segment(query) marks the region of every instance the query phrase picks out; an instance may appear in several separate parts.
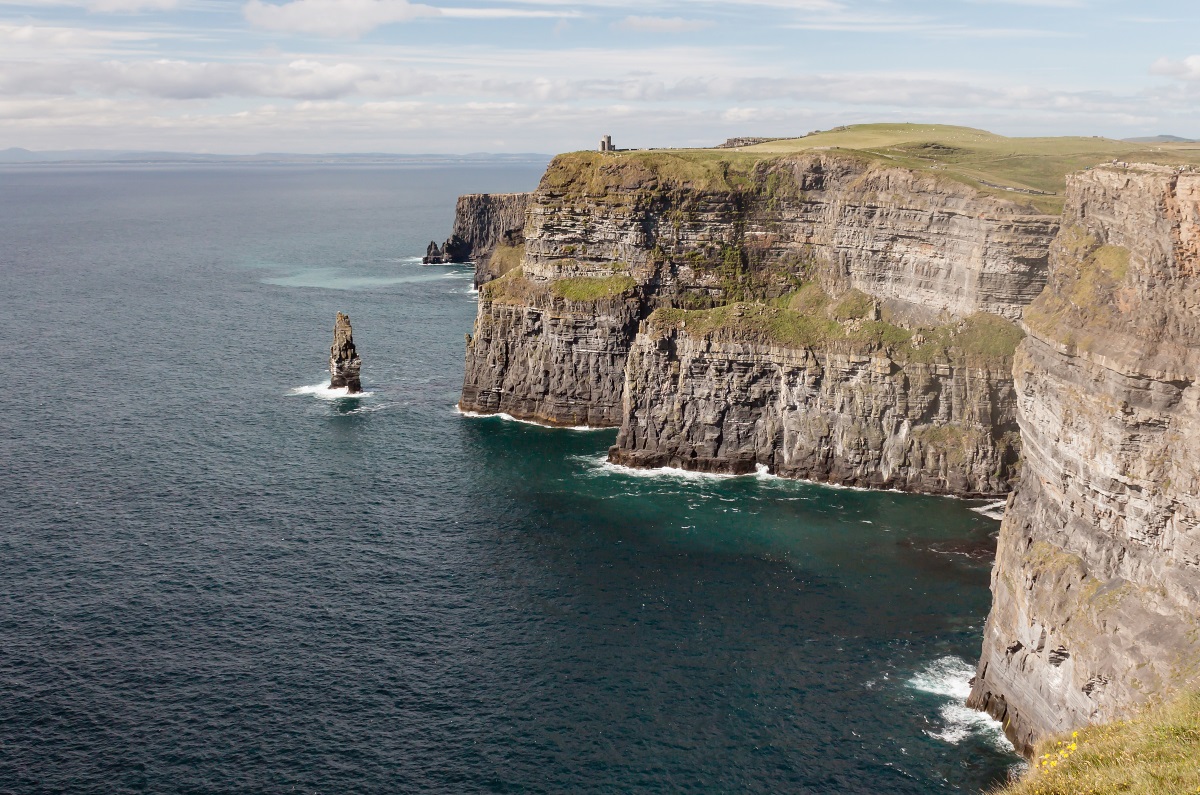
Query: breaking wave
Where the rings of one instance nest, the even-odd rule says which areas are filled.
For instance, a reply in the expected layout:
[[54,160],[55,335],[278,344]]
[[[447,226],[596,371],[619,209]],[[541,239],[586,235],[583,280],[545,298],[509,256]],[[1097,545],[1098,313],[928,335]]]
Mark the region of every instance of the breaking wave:
[[943,697],[945,703],[938,709],[942,727],[925,731],[929,736],[953,744],[959,744],[974,736],[979,737],[1006,751],[1013,752],[1013,747],[1004,735],[1001,724],[984,713],[968,708],[965,703],[971,689],[970,681],[975,672],[975,667],[958,657],[948,656],[935,660],[910,679],[908,683],[915,690]]
[[351,395],[346,388],[331,388],[328,382],[319,384],[297,387],[289,391],[288,395],[311,395],[321,399],[330,400],[348,398],[354,399],[371,397],[374,393],[369,390]]
[[485,414],[471,411],[465,411],[455,404],[454,411],[464,417],[476,419],[495,419],[529,425],[542,428],[557,430],[564,430],[580,432],[587,432],[613,430],[612,428],[587,426],[563,426],[551,425],[530,420],[520,419],[506,413]]

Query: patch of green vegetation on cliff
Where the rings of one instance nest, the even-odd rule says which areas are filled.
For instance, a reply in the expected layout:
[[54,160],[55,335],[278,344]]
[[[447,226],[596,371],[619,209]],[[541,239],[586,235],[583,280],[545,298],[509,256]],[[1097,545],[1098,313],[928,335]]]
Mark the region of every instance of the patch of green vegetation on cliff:
[[1118,290],[1128,274],[1131,253],[1126,249],[1112,245],[1104,245],[1085,229],[1078,227],[1063,227],[1053,244],[1054,254],[1057,264],[1047,288],[1027,310],[1025,320],[1030,327],[1051,338],[1064,337],[1061,341],[1089,351],[1103,341],[1102,331],[1107,326],[1120,324],[1119,310],[1115,300]]
[[605,277],[572,277],[555,280],[551,285],[551,291],[557,296],[574,302],[585,302],[613,298],[632,291],[636,285],[636,281],[631,277],[624,274]]
[[822,344],[840,336],[840,326],[835,322],[822,317],[799,314],[785,309],[755,304],[730,304],[705,310],[658,309],[648,319],[649,326],[664,328],[681,324],[688,333],[695,336],[717,334],[724,338],[743,338],[747,341],[772,343],[792,347],[804,348]]
[[524,277],[521,267],[515,267],[502,276],[486,283],[480,288],[481,300],[503,304],[522,305],[532,303],[540,296],[544,295],[545,290]]
[[996,316],[979,313],[955,324],[910,330],[884,321],[870,319],[872,304],[868,296],[851,290],[835,303],[814,285],[807,285],[790,297],[788,305],[735,303],[706,309],[658,309],[648,318],[651,329],[681,328],[693,336],[710,336],[729,341],[770,344],[799,348],[839,348],[867,352],[882,352],[897,362],[965,364],[974,366],[1005,367],[1023,335],[1015,323]]
[[1066,552],[1054,545],[1044,541],[1035,541],[1023,556],[1023,562],[1039,576],[1052,573],[1057,574],[1072,570],[1076,572],[1081,579],[1087,576],[1081,557]]
[[791,295],[786,307],[796,312],[805,313],[812,313],[824,310],[830,299],[826,292],[815,282],[809,282]]
[[911,438],[924,447],[942,453],[946,458],[947,468],[952,471],[963,467],[971,451],[987,447],[987,434],[980,429],[952,423],[947,424],[918,426],[912,429]]
[[488,267],[491,272],[499,276],[509,273],[520,266],[524,251],[524,244],[515,246],[500,245],[495,249],[490,258]]
[[834,320],[843,321],[864,317],[870,312],[874,305],[874,301],[871,297],[856,289],[851,289],[845,293],[831,309],[830,314]]
[[983,357],[1009,357],[1014,353],[1018,344],[1023,340],[1025,335],[1019,325],[1002,317],[987,313],[977,313],[965,319],[959,329],[956,325],[952,343],[969,355]]
[[1036,748],[1030,770],[1017,782],[993,791],[993,795],[1145,795],[1192,794],[1200,792],[1200,702],[1200,691],[1191,690],[1176,696],[1170,703],[1147,708],[1133,719],[1085,728],[1071,734],[1050,738]]

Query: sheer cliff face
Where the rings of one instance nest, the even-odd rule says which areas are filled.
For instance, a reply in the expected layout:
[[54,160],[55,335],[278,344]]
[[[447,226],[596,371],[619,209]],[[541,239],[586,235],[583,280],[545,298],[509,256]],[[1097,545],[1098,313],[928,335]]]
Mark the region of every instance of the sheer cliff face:
[[1014,366],[1025,467],[1002,526],[993,578],[993,608],[986,627],[983,651],[970,703],[1003,720],[1010,736],[1023,751],[1048,733],[1121,717],[1147,699],[1165,694],[1200,675],[1200,335],[1200,175],[1150,167],[1100,168],[1070,178],[1063,229],[1052,249],[1049,285],[1025,315],[1029,335],[1019,348]]
[[[1011,358],[1002,354],[974,357],[951,345],[948,353],[931,341],[888,346],[869,339],[844,339],[811,346],[786,345],[720,324],[719,329],[688,331],[698,319],[676,321],[670,313],[656,313],[647,332],[637,336],[626,372],[624,423],[609,457],[613,462],[642,467],[671,466],[708,472],[743,473],[762,467],[777,475],[855,486],[965,495],[990,495],[1008,492],[1018,455],[1014,394],[1010,377]],[[738,306],[729,311],[750,315],[787,315],[779,310]],[[1012,327],[994,332],[1012,335]]]
[[1015,319],[1043,286],[1047,247],[1057,228],[1057,219],[951,181],[871,163],[848,154],[820,153],[756,163],[687,160],[668,153],[617,157],[583,153],[556,158],[530,200],[520,263],[482,290],[475,331],[468,346],[462,409],[486,413],[501,412],[557,424],[621,425],[626,360],[641,322],[657,308],[705,308],[740,300],[777,298],[816,278],[834,292],[857,287],[877,298],[892,318],[950,321],[982,310]]
[[563,157],[553,162],[531,204],[524,263],[525,274],[538,278],[611,274],[618,264],[667,302],[689,297],[692,303],[706,295],[723,303],[756,288],[784,292],[796,275],[817,270],[826,278],[927,316],[961,317],[982,311],[1016,319],[1044,286],[1047,249],[1059,221],[1009,200],[983,195],[968,186],[903,169],[885,167],[849,156],[823,153],[760,163],[742,172],[678,176],[668,160],[650,167],[635,161],[609,161],[596,155]]
[[620,291],[603,297],[560,295],[546,285],[512,273],[481,287],[480,312],[474,336],[468,336],[464,384],[460,406],[465,411],[488,414],[502,413],[551,425],[609,427],[620,424],[625,359],[638,324],[639,302],[635,296]]
[[471,194],[460,196],[457,202],[455,218],[451,241],[459,240],[460,260],[473,260],[476,264],[476,286],[501,275],[492,261],[492,255],[500,246],[516,246],[522,244],[527,209],[532,193],[510,193],[506,194]]

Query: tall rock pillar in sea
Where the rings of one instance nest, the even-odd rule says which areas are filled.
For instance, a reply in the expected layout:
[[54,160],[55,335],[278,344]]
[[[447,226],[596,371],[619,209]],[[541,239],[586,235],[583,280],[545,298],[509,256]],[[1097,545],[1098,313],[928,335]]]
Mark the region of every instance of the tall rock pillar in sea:
[[361,360],[356,351],[349,317],[343,313],[338,312],[335,323],[333,344],[330,350],[330,358],[331,388],[346,388],[349,394],[362,393],[360,377]]
[[992,579],[993,602],[969,704],[1000,719],[1017,748],[1027,754],[1046,735],[1125,717],[1141,704],[1200,682],[1200,173],[1152,165],[1101,167],[1069,177],[1062,229],[1051,249],[1048,287],[1024,314],[1028,335],[1018,348],[1013,364],[1025,466],[1001,527]]

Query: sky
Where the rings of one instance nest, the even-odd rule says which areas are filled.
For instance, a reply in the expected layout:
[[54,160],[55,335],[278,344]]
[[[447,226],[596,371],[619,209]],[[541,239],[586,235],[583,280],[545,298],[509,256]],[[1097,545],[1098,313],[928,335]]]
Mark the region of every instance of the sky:
[[593,147],[604,133],[622,147],[707,146],[731,136],[793,136],[838,125],[878,121],[965,124],[1009,135],[1200,135],[1200,2],[1190,0],[605,0],[0,0],[0,149],[126,149],[234,153],[281,152],[557,152]]

